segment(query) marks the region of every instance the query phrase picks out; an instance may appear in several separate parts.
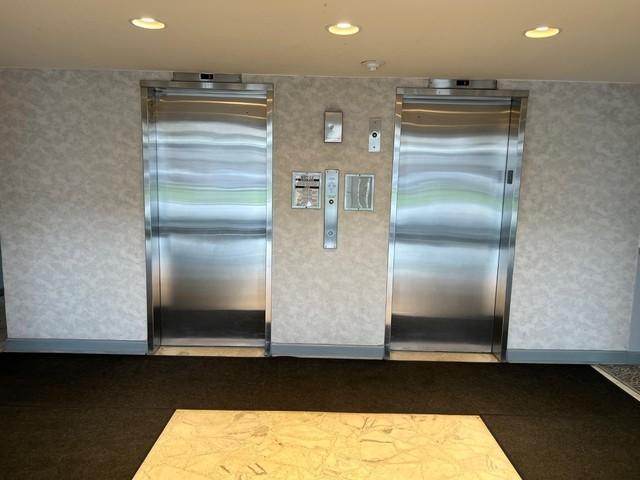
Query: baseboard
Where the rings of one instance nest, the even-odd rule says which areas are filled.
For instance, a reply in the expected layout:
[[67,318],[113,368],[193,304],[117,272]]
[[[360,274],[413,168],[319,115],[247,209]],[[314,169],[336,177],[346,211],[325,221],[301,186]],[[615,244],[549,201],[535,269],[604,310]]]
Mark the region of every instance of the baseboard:
[[272,356],[286,356],[316,358],[335,358],[358,359],[382,359],[384,356],[384,345],[337,345],[315,344],[281,343],[272,342],[270,352]]
[[81,353],[143,355],[147,353],[148,346],[146,340],[137,341],[115,340],[60,339],[26,339],[8,338],[5,343],[5,352],[28,352],[51,353]]
[[627,352],[628,358],[628,364],[640,364],[640,351],[629,351]]
[[506,361],[512,363],[537,363],[560,364],[640,364],[640,352],[636,351],[612,351],[590,350],[559,350],[543,349],[539,350],[527,349],[507,349]]
[[[147,341],[64,339],[22,339],[8,338],[5,343],[4,352],[79,353],[143,355],[147,353]],[[640,364],[640,351],[563,350],[508,349],[505,361],[512,363],[587,364]],[[285,356],[319,358],[379,359],[384,358],[384,345],[340,345],[281,343],[271,342],[271,356]]]

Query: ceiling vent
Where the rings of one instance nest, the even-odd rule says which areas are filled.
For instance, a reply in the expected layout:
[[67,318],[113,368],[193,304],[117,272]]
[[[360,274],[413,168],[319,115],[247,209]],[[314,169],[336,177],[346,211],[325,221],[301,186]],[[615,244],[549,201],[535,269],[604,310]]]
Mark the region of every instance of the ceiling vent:
[[242,83],[242,75],[240,74],[214,73],[198,72],[173,72],[173,81],[188,82],[204,82],[227,83]]
[[481,80],[459,79],[429,79],[429,87],[437,89],[480,89],[493,90],[497,89],[497,80]]

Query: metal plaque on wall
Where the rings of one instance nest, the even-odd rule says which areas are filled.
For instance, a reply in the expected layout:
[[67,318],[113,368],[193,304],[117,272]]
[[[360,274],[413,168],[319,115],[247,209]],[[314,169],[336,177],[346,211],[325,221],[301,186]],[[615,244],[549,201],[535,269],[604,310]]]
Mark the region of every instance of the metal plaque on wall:
[[307,209],[305,208],[317,209],[321,209],[321,193],[322,173],[318,172],[294,172],[292,174],[292,208],[296,208]]
[[343,127],[343,113],[340,111],[326,111],[324,121],[324,143],[342,143]]
[[370,174],[345,174],[345,181],[344,208],[345,210],[368,211],[373,211],[374,207],[374,175]]

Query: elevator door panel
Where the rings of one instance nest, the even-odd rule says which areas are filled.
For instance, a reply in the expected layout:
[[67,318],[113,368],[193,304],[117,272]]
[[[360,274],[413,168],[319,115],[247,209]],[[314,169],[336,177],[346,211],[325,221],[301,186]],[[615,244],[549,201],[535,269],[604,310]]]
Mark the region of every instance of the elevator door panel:
[[511,99],[417,98],[404,97],[401,118],[401,131],[397,173],[397,189],[391,330],[389,347],[396,350],[465,351],[491,352],[494,316],[510,113]]
[[265,310],[267,162],[266,103],[265,94],[236,92],[168,92],[157,95],[155,116],[157,147],[158,217],[160,284],[160,317],[161,343],[167,345],[263,345],[265,333]]

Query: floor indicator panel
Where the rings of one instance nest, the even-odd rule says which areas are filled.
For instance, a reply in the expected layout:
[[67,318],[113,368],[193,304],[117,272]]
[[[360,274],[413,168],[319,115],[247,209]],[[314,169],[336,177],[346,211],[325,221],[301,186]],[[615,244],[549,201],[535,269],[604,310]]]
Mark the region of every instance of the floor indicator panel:
[[136,474],[133,480],[174,479],[336,479],[424,480],[455,479],[521,479],[479,416],[469,415],[432,415],[257,411],[177,410],[172,417]]

